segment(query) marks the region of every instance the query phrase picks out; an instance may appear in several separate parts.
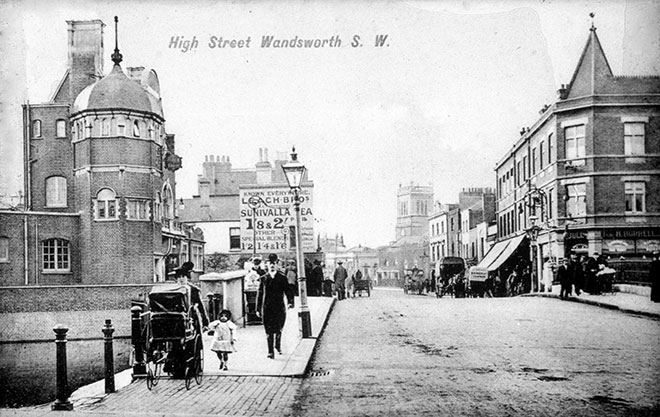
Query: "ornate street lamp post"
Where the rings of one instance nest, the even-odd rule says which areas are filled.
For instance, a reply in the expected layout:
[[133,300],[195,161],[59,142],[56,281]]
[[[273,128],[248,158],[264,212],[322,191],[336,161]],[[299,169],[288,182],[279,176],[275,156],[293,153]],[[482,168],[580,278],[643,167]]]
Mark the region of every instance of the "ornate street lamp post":
[[[536,284],[537,291],[540,288],[540,279],[539,275],[540,271],[539,264],[539,252],[538,237],[542,227],[538,221],[543,222],[544,207],[546,203],[546,194],[543,190],[529,184],[527,192],[525,196],[526,203],[530,210],[530,215],[528,218],[530,226],[527,228],[526,233],[530,241],[530,260],[532,267],[530,278],[530,292],[533,292]],[[540,219],[535,213],[538,206],[540,209]]]
[[295,234],[298,279],[301,304],[299,314],[303,338],[311,338],[311,321],[310,312],[307,301],[307,292],[303,253],[301,231],[300,206],[300,192],[302,179],[306,169],[304,165],[297,160],[297,155],[294,148],[292,149],[291,160],[282,166],[285,175],[289,185],[294,194],[294,203],[296,223]]
[[539,281],[538,270],[538,237],[541,227],[537,223],[538,218],[534,215],[529,216],[530,227],[526,231],[527,235],[530,240],[530,259],[532,266],[532,270],[530,276],[531,281],[530,286],[530,292],[533,292],[535,284],[538,285],[536,288],[540,288]]

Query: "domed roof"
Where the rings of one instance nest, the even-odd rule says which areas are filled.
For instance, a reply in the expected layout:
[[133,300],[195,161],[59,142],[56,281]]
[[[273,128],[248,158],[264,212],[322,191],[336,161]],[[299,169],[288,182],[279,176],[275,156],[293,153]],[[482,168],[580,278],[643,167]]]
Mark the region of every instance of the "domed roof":
[[72,110],[72,114],[87,110],[121,109],[134,110],[158,114],[162,117],[162,110],[160,106],[138,82],[130,80],[124,73],[119,65],[114,65],[112,72],[97,82],[83,89],[74,102]]

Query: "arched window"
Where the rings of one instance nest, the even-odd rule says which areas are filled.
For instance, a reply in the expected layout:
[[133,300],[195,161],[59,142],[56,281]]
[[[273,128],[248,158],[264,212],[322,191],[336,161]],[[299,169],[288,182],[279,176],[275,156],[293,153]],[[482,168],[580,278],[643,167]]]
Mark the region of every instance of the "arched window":
[[32,123],[32,137],[37,138],[43,137],[42,136],[41,121],[39,120],[34,120]]
[[108,188],[104,188],[99,191],[97,195],[96,204],[96,218],[101,220],[106,219],[117,219],[117,206],[116,195],[114,191]]
[[84,121],[85,125],[85,137],[88,138],[92,136],[92,132],[93,126],[92,120],[86,120]]
[[9,238],[5,236],[0,236],[0,263],[7,262],[9,262]]
[[49,239],[42,241],[42,266],[44,272],[70,272],[70,259],[69,242],[66,240],[53,238],[55,239]]
[[155,133],[154,122],[150,120],[148,123],[148,127],[149,137],[151,140],[155,140]]
[[56,137],[61,138],[67,137],[66,136],[66,121],[61,119],[60,119],[56,121]]
[[67,182],[65,177],[59,176],[54,176],[46,179],[46,207],[67,207]]
[[133,121],[133,136],[136,137],[140,137],[140,124],[138,120],[134,120],[136,121]]
[[163,216],[169,219],[174,219],[174,208],[173,195],[170,186],[166,184],[163,190],[163,212],[164,210]]
[[101,136],[109,136],[110,132],[110,123],[108,119],[107,118],[103,118],[101,122]]
[[161,222],[162,220],[162,202],[161,193],[159,192],[156,197],[154,203],[155,206],[154,211],[154,221],[157,222]]
[[125,136],[125,129],[126,123],[123,117],[120,116],[113,120],[115,120],[115,131],[117,136]]

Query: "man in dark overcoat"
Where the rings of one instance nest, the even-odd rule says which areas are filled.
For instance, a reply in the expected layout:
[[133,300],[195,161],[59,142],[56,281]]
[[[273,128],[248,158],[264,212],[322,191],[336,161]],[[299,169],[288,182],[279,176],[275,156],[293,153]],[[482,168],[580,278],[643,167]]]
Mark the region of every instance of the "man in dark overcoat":
[[261,276],[257,299],[257,311],[261,316],[267,336],[268,352],[268,358],[273,359],[275,349],[280,354],[282,353],[281,346],[281,332],[286,320],[286,312],[285,297],[289,308],[294,308],[294,295],[288,283],[287,277],[283,273],[278,270],[278,256],[275,254],[271,254],[268,259],[267,266],[268,270],[265,274]]
[[337,300],[345,300],[345,282],[348,276],[347,270],[343,267],[343,263],[342,259],[337,261],[338,265],[334,272],[334,278],[337,294]]
[[313,261],[314,266],[312,270],[309,278],[311,286],[308,286],[308,290],[311,290],[308,295],[315,296],[322,296],[323,274],[323,270],[321,266],[321,263],[318,259]]
[[569,271],[569,267],[567,259],[562,259],[561,263],[557,271],[557,278],[559,282],[561,287],[560,294],[560,298],[564,299],[571,295],[572,291],[572,283],[571,274]]

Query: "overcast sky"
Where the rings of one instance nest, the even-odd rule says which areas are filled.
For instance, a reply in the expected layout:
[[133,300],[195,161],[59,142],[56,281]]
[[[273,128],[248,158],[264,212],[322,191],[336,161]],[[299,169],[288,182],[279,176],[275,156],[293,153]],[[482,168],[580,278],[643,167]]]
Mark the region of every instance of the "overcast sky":
[[[559,84],[568,83],[586,41],[594,12],[597,32],[615,75],[660,74],[660,6],[651,1],[499,1],[482,5],[474,1],[403,2],[329,1],[303,2],[210,2],[6,1],[0,4],[0,106],[0,154],[4,163],[0,175],[0,194],[15,194],[22,184],[21,103],[47,101],[67,68],[67,20],[100,19],[105,22],[105,74],[110,71],[115,32],[112,16],[119,15],[119,44],[124,66],[154,67],[160,79],[167,131],[176,135],[177,153],[183,157],[183,169],[177,171],[177,195],[186,198],[197,194],[197,179],[205,155],[228,155],[236,168],[252,168],[259,158],[258,148],[268,148],[271,159],[295,145],[315,184],[314,199],[317,232],[342,233],[348,245],[379,246],[393,240],[396,217],[396,195],[399,184],[433,185],[437,202],[455,202],[462,187],[495,187],[494,165],[515,142],[522,126],[530,126],[537,120],[541,106],[554,102]],[[261,48],[263,35],[283,39],[341,39],[341,47],[281,49]],[[209,48],[211,37],[251,41],[250,48]],[[175,35],[200,41],[198,48],[185,52],[168,46]],[[388,35],[382,47],[373,46],[376,35]],[[353,35],[359,35],[361,46],[352,47]]]

